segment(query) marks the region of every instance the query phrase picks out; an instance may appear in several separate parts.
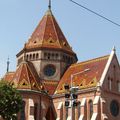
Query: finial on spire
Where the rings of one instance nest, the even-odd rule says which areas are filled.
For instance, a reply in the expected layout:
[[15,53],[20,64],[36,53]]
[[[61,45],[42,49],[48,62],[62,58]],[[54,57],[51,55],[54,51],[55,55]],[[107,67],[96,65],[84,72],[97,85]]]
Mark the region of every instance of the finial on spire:
[[51,0],[49,0],[49,4],[48,7],[51,11]]
[[114,45],[112,51],[116,52],[116,49]]
[[9,72],[9,65],[10,63],[9,58],[8,56],[7,63],[7,72]]

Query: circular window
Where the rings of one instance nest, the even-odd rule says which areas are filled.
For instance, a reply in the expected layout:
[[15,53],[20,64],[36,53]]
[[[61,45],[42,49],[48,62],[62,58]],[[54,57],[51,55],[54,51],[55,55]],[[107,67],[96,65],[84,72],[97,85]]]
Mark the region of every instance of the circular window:
[[110,109],[111,113],[115,118],[119,113],[119,103],[115,100],[113,100],[110,104]]
[[44,74],[47,76],[49,76],[49,77],[54,75],[56,71],[56,70],[55,66],[50,64],[50,65],[45,66],[44,70]]

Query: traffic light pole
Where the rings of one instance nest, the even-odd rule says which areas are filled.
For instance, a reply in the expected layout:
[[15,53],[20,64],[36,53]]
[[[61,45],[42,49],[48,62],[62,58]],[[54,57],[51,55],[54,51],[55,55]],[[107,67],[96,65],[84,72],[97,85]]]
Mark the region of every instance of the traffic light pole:
[[68,107],[70,102],[71,102],[71,107],[70,105],[71,109],[71,120],[73,120],[73,107],[77,106],[79,102],[77,100],[77,94],[76,93],[78,89],[78,87],[73,86],[73,80],[74,76],[79,75],[77,74],[81,74],[90,70],[91,69],[85,69],[85,70],[72,74],[71,73],[70,80],[70,87],[68,84],[64,85],[64,87],[66,91],[65,98],[66,98],[65,105],[67,107]]
[[72,90],[73,84],[72,86],[73,81],[72,83],[73,77],[73,75],[71,75],[71,88],[70,92],[71,96],[71,120],[73,119],[73,107],[72,103],[73,103]]
[[[73,88],[73,77],[77,75],[81,74],[90,70],[91,69],[85,69],[85,70],[72,74],[71,75],[71,88],[70,92],[71,100],[71,120],[73,119],[73,90],[72,92]],[[77,89],[77,88],[76,87],[76,89]]]

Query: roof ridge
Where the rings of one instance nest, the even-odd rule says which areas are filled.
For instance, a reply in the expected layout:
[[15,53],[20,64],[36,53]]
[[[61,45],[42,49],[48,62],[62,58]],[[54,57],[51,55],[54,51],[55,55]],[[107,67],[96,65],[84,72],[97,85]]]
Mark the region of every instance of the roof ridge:
[[[40,89],[39,84],[38,86],[38,81],[36,79],[34,74],[33,74],[31,69],[29,65],[27,63],[28,68],[34,79],[36,83],[38,88]],[[30,79],[29,81],[31,82]],[[32,85],[31,88],[32,90]]]
[[57,33],[54,21],[54,18],[56,22],[56,20],[53,15],[51,18],[53,25],[54,30],[56,34],[57,40],[59,43],[60,49],[61,47],[61,45],[59,40],[58,33]]
[[[44,15],[43,20],[45,16],[47,17],[46,20],[45,24],[44,33],[42,34],[44,34],[42,38],[42,45],[44,43],[44,39],[46,28],[48,17],[48,15]],[[42,21],[42,20],[41,19],[41,21]]]
[[57,27],[59,27],[59,29],[64,38],[64,39],[67,44],[70,50],[67,50],[70,51],[71,50],[73,53],[73,49],[72,51],[71,47],[68,42],[64,34],[57,21],[55,17],[53,15],[54,20],[53,18],[54,24],[55,22],[56,24],[55,26],[55,24],[54,25],[55,29],[56,32],[58,36],[57,35],[58,39],[61,49],[63,46],[61,41],[60,41],[58,32],[56,31],[56,26],[57,25]]
[[103,58],[104,59],[110,56],[111,55],[103,55],[105,56],[98,57],[91,59],[87,60],[77,63],[71,65],[70,68],[73,67],[77,67],[75,66],[81,65],[86,63],[93,62],[97,61]]
[[[29,67],[27,63],[23,63],[27,65],[26,66],[25,68],[27,73],[27,78],[30,85],[30,89],[32,89],[31,82],[29,76],[28,70],[26,70],[30,68]],[[30,70],[29,69],[29,71],[30,71]]]
[[[20,69],[20,75],[19,73],[18,80],[18,84],[17,82],[18,86],[20,82],[19,80],[22,73],[22,67],[21,69],[20,68],[20,66],[21,68],[23,64],[21,62],[21,65],[19,66],[14,75],[16,75],[17,70],[18,70]],[[14,77],[13,76],[13,78],[14,78]],[[13,79],[13,81],[14,81],[14,80]]]

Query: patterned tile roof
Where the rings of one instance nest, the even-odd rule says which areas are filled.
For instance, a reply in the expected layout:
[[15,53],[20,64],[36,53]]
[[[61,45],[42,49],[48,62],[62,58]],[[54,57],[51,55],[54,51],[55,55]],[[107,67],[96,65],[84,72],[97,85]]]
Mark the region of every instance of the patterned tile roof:
[[4,77],[3,79],[9,82],[12,80],[15,73],[16,72],[7,72]]
[[28,62],[25,62],[21,63],[21,64],[16,71],[11,82],[10,83],[14,85],[17,89],[24,89],[35,90],[39,90],[37,91],[42,90],[44,89],[44,87],[40,81],[38,81],[38,78],[35,74],[35,70],[34,73],[32,69],[34,68],[31,68],[30,64]]
[[71,75],[73,76],[72,80],[73,86],[77,86],[80,89],[82,89],[94,87],[96,86],[100,79],[104,69],[109,57],[109,55],[106,56],[105,56],[98,58],[94,59],[79,63],[74,64],[70,66],[63,76],[59,83],[55,92],[55,94],[65,93],[63,92],[65,92],[64,87],[65,84],[68,84],[70,87],[71,79]]
[[42,19],[33,33],[30,39],[29,40],[26,44],[26,49],[43,49],[45,48],[50,49],[48,48],[53,49],[57,49],[69,52],[73,54],[75,54],[72,50],[66,39],[57,22],[50,9],[49,9],[43,17]]
[[53,95],[58,84],[58,81],[50,80],[45,80],[43,81],[46,91],[47,89],[48,94],[52,95],[52,93]]

